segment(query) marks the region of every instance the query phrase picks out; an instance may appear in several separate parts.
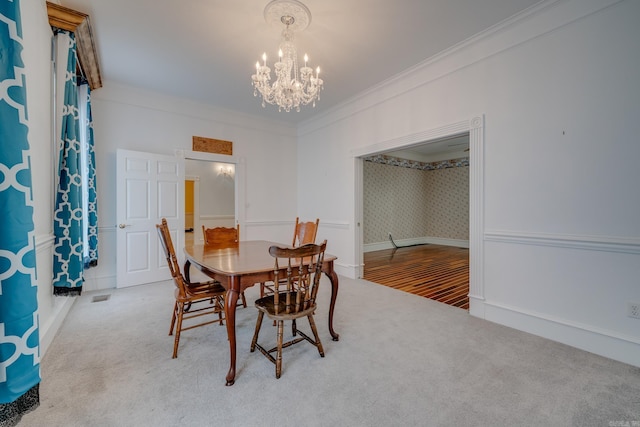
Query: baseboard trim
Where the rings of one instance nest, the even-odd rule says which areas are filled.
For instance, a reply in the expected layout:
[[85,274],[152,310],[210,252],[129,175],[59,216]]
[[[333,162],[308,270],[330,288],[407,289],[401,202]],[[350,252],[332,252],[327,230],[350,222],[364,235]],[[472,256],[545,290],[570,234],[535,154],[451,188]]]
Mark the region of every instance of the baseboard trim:
[[[434,237],[422,237],[418,238],[404,239],[394,240],[395,244],[399,247],[427,244],[431,244],[465,248],[469,248],[469,240],[453,239]],[[369,252],[389,249],[393,249],[394,247],[390,240],[381,242],[371,243],[363,245],[363,252]]]
[[358,279],[359,270],[360,270],[358,266],[350,264],[341,264],[337,262],[334,262],[334,269],[336,273],[340,276],[344,276],[351,279]]
[[46,324],[40,325],[39,330],[40,359],[42,359],[56,335],[58,331],[73,305],[77,297],[58,297],[62,302],[56,309]]
[[636,338],[582,324],[551,316],[501,304],[474,299],[474,303],[476,307],[475,312],[484,314],[483,319],[567,345],[608,358],[635,366],[640,368],[640,340]]
[[108,289],[113,289],[117,288],[117,275],[106,275],[102,276],[90,277],[88,274],[84,281],[83,288],[83,292],[89,292]]

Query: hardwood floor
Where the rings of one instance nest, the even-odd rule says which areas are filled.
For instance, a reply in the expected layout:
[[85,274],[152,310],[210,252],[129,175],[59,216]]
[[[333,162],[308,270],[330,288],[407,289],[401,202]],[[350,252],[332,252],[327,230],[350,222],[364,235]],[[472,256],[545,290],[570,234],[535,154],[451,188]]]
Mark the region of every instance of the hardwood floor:
[[469,290],[469,249],[439,245],[419,245],[364,253],[364,279],[373,282],[439,301],[468,310],[469,306],[468,294]]

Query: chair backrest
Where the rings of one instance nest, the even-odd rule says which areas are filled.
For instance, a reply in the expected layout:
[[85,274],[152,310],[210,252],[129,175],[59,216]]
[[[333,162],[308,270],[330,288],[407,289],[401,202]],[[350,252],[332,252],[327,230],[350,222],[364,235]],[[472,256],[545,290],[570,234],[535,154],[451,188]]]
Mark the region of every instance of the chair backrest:
[[238,223],[235,228],[223,227],[207,228],[203,225],[202,227],[204,236],[204,243],[207,245],[212,245],[222,247],[236,245],[240,239],[240,226]]
[[173,279],[176,286],[179,290],[182,296],[186,295],[185,284],[185,280],[181,273],[177,257],[174,248],[167,221],[165,218],[162,218],[161,224],[157,224],[156,227],[161,245],[167,260],[168,266]]
[[[271,246],[268,252],[275,258],[274,273],[274,306],[278,307],[281,296],[286,297],[285,308],[286,312],[298,312],[314,306],[322,273],[322,266],[327,242],[325,240],[322,244],[318,245],[312,243],[294,248]],[[286,266],[286,271],[280,271]]]
[[319,223],[319,218],[314,222],[299,222],[299,217],[297,217],[295,226],[293,240],[291,245],[295,247],[304,245],[310,243],[315,243],[316,236]]

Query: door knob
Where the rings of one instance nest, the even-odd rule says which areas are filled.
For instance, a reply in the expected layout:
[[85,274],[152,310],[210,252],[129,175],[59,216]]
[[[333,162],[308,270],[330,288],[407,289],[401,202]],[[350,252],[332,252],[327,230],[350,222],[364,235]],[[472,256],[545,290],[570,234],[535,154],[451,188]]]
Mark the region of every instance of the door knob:
[[128,224],[124,224],[120,223],[118,227],[121,229],[123,229],[128,226],[129,226]]

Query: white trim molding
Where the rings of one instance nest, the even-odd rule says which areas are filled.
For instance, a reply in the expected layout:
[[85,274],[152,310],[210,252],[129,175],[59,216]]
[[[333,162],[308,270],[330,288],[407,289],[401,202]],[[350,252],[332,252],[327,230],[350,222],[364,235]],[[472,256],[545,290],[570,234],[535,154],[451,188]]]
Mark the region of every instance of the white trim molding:
[[548,246],[564,248],[634,254],[640,254],[640,238],[632,238],[608,236],[559,234],[532,232],[522,232],[502,230],[486,230],[484,234],[484,240],[487,241],[538,246]]
[[620,334],[614,331],[601,329],[538,312],[534,312],[502,304],[485,302],[486,320],[510,327],[568,345],[631,365],[640,367],[640,360],[638,356],[640,352],[640,342],[637,338]]
[[287,225],[288,226],[294,225],[296,221],[290,220],[285,221],[267,220],[246,220],[244,224],[248,227],[263,227],[267,226],[276,227]]
[[[291,226],[295,224],[295,220],[288,220],[284,221],[280,220],[247,220],[245,222],[248,227],[282,226],[284,225]],[[319,228],[350,229],[350,223],[346,221],[339,221],[327,222],[320,219]]]
[[470,223],[469,238],[469,313],[474,316],[484,318],[484,305],[477,302],[484,301],[484,247],[483,242],[484,218],[484,115],[477,115],[469,121],[469,151],[470,164],[469,177],[470,185],[469,189],[470,205],[469,219]]
[[[395,243],[398,248],[409,246],[433,244],[463,248],[469,248],[469,241],[467,240],[442,238],[438,237],[423,237],[421,238],[417,238],[394,240]],[[385,250],[394,248],[393,244],[389,241],[384,241],[380,242],[370,243],[363,245],[363,252],[369,252],[381,250]]]
[[230,219],[235,220],[235,215],[200,215],[200,219],[203,220],[228,220]]
[[39,235],[35,237],[35,248],[36,252],[39,252],[52,246],[55,240],[55,236],[52,234],[48,234],[44,235]]

